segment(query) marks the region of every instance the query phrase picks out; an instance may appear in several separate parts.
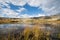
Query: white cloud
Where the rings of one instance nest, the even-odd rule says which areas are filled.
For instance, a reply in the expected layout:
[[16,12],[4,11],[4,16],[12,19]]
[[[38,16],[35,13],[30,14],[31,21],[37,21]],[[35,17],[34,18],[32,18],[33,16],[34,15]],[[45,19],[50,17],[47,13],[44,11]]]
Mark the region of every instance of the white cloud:
[[[10,6],[9,7],[7,3],[9,3],[9,1],[6,0],[0,0],[0,7],[3,7],[5,5],[7,8],[10,8]],[[6,2],[8,2],[6,3]]]
[[43,14],[39,14],[35,15],[31,15],[28,17],[35,17],[46,16]]
[[41,0],[28,0],[28,4],[31,6],[37,7],[41,4]]
[[0,11],[2,11],[0,13],[3,13],[1,14],[0,15],[3,16],[4,16],[5,13],[6,17],[16,17],[14,18],[21,16],[18,14],[20,14],[22,10],[23,12],[23,8],[22,7],[19,11],[19,13],[15,12],[15,11],[8,8],[3,9],[3,7]]
[[18,16],[18,13],[17,13],[10,9],[6,8],[7,9],[2,9],[1,12],[3,17],[4,15],[4,14],[8,17],[14,17]]
[[44,13],[48,15],[52,15],[50,14],[54,15],[52,14],[60,13],[59,11],[60,9],[60,0],[45,0],[45,1],[41,3],[40,8],[42,8],[43,11],[44,9]]
[[0,17],[4,17],[4,15],[2,14],[0,14]]
[[10,0],[11,3],[15,5],[19,5],[22,6],[26,4],[26,1],[24,0]]
[[20,9],[15,11],[18,11],[20,13],[25,10],[27,9],[23,8],[18,8]]
[[[53,14],[51,15],[58,13],[60,13],[60,0],[28,0],[28,4],[31,6],[36,7],[42,8],[42,9],[44,12],[44,14],[49,15]],[[39,6],[40,6],[41,7],[39,7]]]
[[24,14],[19,16],[22,18],[26,18],[35,17],[45,16],[46,15],[42,14],[33,15]]
[[36,15],[37,17],[44,16],[46,15],[43,14],[40,14]]
[[[6,16],[4,17],[16,17],[14,18],[19,17],[20,17],[19,13],[20,15],[22,11],[27,10],[24,8],[19,8],[19,9],[15,11],[11,9],[10,8],[9,4],[6,3],[12,3],[14,5],[22,6],[26,4],[27,3],[23,0],[0,0],[0,16],[2,17]],[[8,8],[3,8],[5,6]],[[17,12],[16,13],[16,11],[17,11]]]
[[31,16],[27,14],[22,14],[24,15],[19,15],[23,18],[29,18]]
[[[35,15],[32,16],[27,14],[21,15],[19,16],[19,13],[18,13],[13,10],[11,10],[9,5],[6,3],[12,3],[13,5],[24,6],[26,3],[31,6],[36,7],[42,8],[42,9],[44,12],[44,14],[49,15],[57,13],[60,13],[60,0],[0,0],[0,10],[1,12],[0,13],[2,12],[2,14],[0,14],[0,16],[2,15],[5,14],[10,17],[21,17],[21,16],[24,17],[28,17],[41,16],[45,16],[43,14],[39,14]],[[27,9],[23,8],[20,8],[22,9],[16,10],[16,11],[21,12]],[[5,5],[7,8],[5,9],[1,8]]]
[[11,3],[15,5],[19,5],[22,6],[26,4],[26,1],[24,0],[0,0],[0,4],[1,3],[5,5],[7,5],[7,3]]

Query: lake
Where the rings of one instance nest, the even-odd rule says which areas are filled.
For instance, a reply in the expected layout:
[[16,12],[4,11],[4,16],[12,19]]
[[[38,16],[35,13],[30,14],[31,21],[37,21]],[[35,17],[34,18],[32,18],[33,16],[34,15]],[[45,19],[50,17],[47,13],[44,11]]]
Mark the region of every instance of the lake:
[[16,34],[20,32],[24,32],[23,31],[26,27],[30,27],[32,30],[32,27],[36,27],[34,26],[39,27],[43,32],[44,30],[44,34],[46,32],[50,32],[50,36],[51,34],[50,38],[55,40],[57,37],[56,33],[57,34],[60,33],[60,24],[58,27],[58,25],[46,24],[38,24],[40,25],[36,24],[0,24],[0,34],[5,34],[12,33]]
[[[24,28],[28,26],[29,27],[31,28],[35,26],[36,24],[35,25],[31,24],[0,24],[0,31],[4,32],[16,30],[20,29],[18,30],[23,30]],[[42,25],[38,25],[41,30],[49,31],[53,31],[56,32],[58,30],[52,26],[54,25],[46,24],[40,24]]]

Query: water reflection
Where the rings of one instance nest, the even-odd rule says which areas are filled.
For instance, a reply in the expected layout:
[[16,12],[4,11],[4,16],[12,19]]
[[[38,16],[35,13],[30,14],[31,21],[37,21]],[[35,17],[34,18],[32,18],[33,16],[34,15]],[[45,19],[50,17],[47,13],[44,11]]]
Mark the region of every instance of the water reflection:
[[[14,28],[21,27],[22,27],[22,24],[0,24],[0,28],[11,28],[16,27]],[[23,24],[23,26],[24,26],[24,25]]]
[[[0,24],[0,30],[2,30],[5,31],[7,29],[10,31],[11,29],[17,29],[18,30],[18,29],[20,30],[23,29],[28,26],[28,27],[34,27],[34,25],[31,24]],[[51,24],[42,24],[42,25],[39,25],[39,27],[41,30],[45,30],[45,31],[52,31],[52,32],[56,32],[58,29],[54,27],[56,25],[51,25]],[[36,24],[35,24],[36,25]],[[36,27],[37,27],[37,26]]]
[[[27,25],[28,27],[33,27],[34,25],[31,24],[0,24],[0,28],[4,29],[3,28],[18,28],[18,27],[26,27]],[[41,28],[44,29],[45,28],[51,29],[50,25],[48,26],[48,24],[46,25],[44,24],[43,25],[39,25],[41,29]],[[35,24],[36,25],[36,24]]]

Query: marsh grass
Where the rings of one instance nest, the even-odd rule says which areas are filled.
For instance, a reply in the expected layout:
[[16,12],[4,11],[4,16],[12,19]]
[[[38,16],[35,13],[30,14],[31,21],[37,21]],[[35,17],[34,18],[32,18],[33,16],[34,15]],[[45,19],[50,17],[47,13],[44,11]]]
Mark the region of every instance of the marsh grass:
[[[51,33],[49,31],[45,33],[46,32],[41,30],[39,25],[35,25],[31,28],[28,26],[21,32],[15,34],[14,32],[12,33],[9,32],[7,35],[2,35],[4,34],[0,35],[0,40],[52,40],[50,36]],[[60,38],[60,34],[58,34],[58,38]]]

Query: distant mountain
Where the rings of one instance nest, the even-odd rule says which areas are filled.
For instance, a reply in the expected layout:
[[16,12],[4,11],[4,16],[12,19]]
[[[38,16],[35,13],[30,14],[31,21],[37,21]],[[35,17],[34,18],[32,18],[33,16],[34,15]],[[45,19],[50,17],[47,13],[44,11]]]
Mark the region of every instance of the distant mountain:
[[54,15],[52,15],[51,18],[56,18],[60,19],[60,13]]
[[39,17],[32,17],[32,19],[51,19],[51,17],[49,16],[43,16]]
[[[24,19],[60,19],[60,13],[57,14],[48,16],[44,16],[36,17],[26,18]],[[0,21],[2,18],[2,20],[7,19],[11,20],[10,19],[16,20],[19,19],[17,20],[23,19],[25,18],[11,18],[1,17],[0,16]]]
[[59,20],[60,18],[60,13],[57,14],[48,16],[46,16],[36,17],[32,17],[32,19],[48,19],[55,20]]
[[53,16],[60,16],[60,13],[58,13]]

